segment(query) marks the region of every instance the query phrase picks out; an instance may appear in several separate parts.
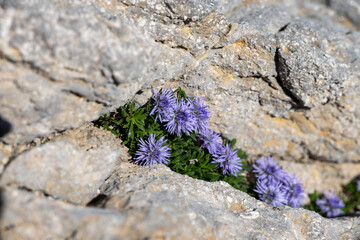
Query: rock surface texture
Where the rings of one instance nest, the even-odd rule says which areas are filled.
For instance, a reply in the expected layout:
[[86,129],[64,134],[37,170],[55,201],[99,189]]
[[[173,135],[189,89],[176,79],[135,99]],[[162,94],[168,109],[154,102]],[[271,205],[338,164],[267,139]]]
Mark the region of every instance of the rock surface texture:
[[[285,239],[354,239],[360,235],[360,219],[356,218],[340,220],[324,219],[317,214],[303,209],[281,208],[274,208],[254,199],[223,182],[210,183],[193,179],[189,177],[176,174],[164,166],[139,167],[129,163],[122,163],[118,171],[113,174],[100,189],[102,195],[85,208],[38,196],[24,191],[5,188],[2,193],[4,197],[4,208],[2,226],[5,230],[2,237],[12,239],[22,239],[28,237],[30,232],[36,232],[37,239],[49,238],[54,239],[83,239],[84,237],[92,239]],[[28,211],[36,211],[36,217],[28,215]]]
[[307,191],[337,189],[360,172],[360,2],[356,0],[306,0],[302,1],[290,0],[152,0],[0,0],[0,135],[1,239],[290,239],[360,239],[360,218],[324,219],[314,212],[286,207],[273,208],[221,182],[209,183],[176,174],[164,166],[141,167],[129,163],[127,151],[113,135],[96,127],[91,123],[104,113],[111,111],[133,98],[140,104],[147,101],[153,87],[182,87],[191,95],[203,96],[212,114],[211,127],[229,138],[237,138],[237,147],[243,149],[252,160],[261,155],[274,155],[284,168],[300,176]]

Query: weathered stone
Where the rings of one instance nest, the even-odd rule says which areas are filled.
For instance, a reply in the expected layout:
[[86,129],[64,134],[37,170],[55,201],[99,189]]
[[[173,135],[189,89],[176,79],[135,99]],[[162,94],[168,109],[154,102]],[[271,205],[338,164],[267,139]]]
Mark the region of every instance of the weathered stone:
[[[1,235],[2,239],[12,239],[16,240],[23,239],[113,239],[124,239],[129,232],[125,225],[126,219],[130,219],[122,213],[100,209],[78,207],[58,201],[39,197],[29,192],[6,188],[1,190],[3,211],[2,213],[1,224],[2,228]],[[118,227],[122,225],[124,228]]]
[[78,126],[87,120],[96,118],[102,106],[96,102],[92,102],[71,93],[62,87],[61,84],[57,84],[34,72],[26,67],[17,66],[4,60],[0,60],[0,76],[2,85],[0,95],[0,104],[2,114],[12,121],[13,131],[4,137],[3,141],[10,143],[30,142],[35,138],[41,136],[45,136],[54,131]]
[[120,16],[109,19],[103,18],[98,10],[91,6],[83,5],[79,7],[57,8],[57,3],[46,1],[36,1],[36,8],[28,2],[16,1],[5,5],[5,9],[0,9],[0,36],[1,77],[2,87],[0,91],[0,111],[3,117],[10,120],[14,130],[2,139],[8,143],[26,143],[37,137],[45,136],[53,132],[79,126],[85,122],[94,120],[101,114],[123,104],[145,84],[150,84],[154,79],[171,78],[181,73],[186,66],[191,64],[192,58],[189,53],[176,49],[172,49],[162,44],[158,44],[141,33],[139,29]]
[[360,26],[360,1],[358,0],[350,0],[346,1],[338,0],[330,0],[329,3],[330,7],[334,9],[340,13],[346,15],[349,19],[353,21],[355,25]]
[[291,23],[282,31],[277,35],[279,42],[279,48],[276,61],[277,61],[280,80],[286,89],[290,91],[297,100],[306,107],[310,107],[335,101],[341,97],[347,89],[344,89],[345,82],[358,82],[356,67],[354,73],[351,67],[352,63],[357,58],[352,49],[357,46],[345,35],[346,29],[338,27],[327,28],[326,25],[307,20],[299,20]]
[[278,161],[279,165],[283,167],[288,173],[297,175],[303,184],[305,192],[312,193],[316,190],[318,193],[322,193],[328,191],[334,190],[336,192],[341,192],[343,186],[347,184],[356,176],[360,175],[360,168],[359,164],[355,163],[329,163],[325,164],[322,162],[315,161],[313,162],[307,162],[303,163],[299,162],[283,161]]
[[[338,189],[360,171],[360,83],[360,34],[351,7],[335,7],[335,1],[330,1],[330,8],[325,0],[265,0],[257,1],[229,0],[154,1],[70,0],[0,0],[0,116],[11,124],[11,132],[4,135],[0,142],[0,162],[1,183],[6,189],[4,194],[5,204],[2,222],[5,238],[13,239],[30,238],[76,238],[112,239],[116,238],[223,239],[356,239],[360,237],[359,218],[334,220],[324,219],[314,213],[300,209],[283,208],[274,209],[221,182],[208,183],[175,174],[163,166],[141,167],[126,163],[126,154],[119,141],[109,133],[84,124],[98,118],[102,113],[113,110],[132,98],[140,105],[150,97],[152,87],[183,87],[189,95],[204,96],[212,115],[210,126],[229,138],[237,138],[237,147],[244,149],[252,161],[260,155],[272,155],[281,160],[280,164],[290,172],[298,174],[303,181],[308,192],[315,190]],[[64,203],[87,204],[108,209],[83,208]],[[38,197],[37,193],[57,199],[56,201]],[[334,9],[348,16],[354,23],[336,13]],[[26,188],[28,193],[13,188]],[[96,197],[101,184],[101,194]]]
[[[292,20],[283,13],[284,19],[277,24],[279,33],[268,32],[261,21],[250,22],[246,16],[242,17],[217,47],[202,57],[196,69],[187,72],[182,79],[189,91],[205,97],[213,114],[212,127],[230,138],[237,138],[239,146],[252,156],[272,154],[284,159],[295,159],[299,161],[314,159],[337,162],[356,161],[360,159],[359,145],[356,139],[359,134],[359,117],[360,107],[357,100],[359,93],[359,44],[357,32],[351,32],[339,25],[331,26],[326,22],[311,20]],[[269,14],[278,11],[285,11],[280,8],[264,7],[256,12],[257,16],[262,16],[262,10],[269,23],[275,22],[276,14]],[[294,54],[284,46],[293,45]],[[241,11],[241,6],[235,11]]]
[[1,179],[1,185],[13,185],[33,190],[38,190],[57,198],[77,204],[86,204],[97,195],[98,189],[104,181],[114,170],[118,161],[127,161],[127,153],[113,134],[90,125],[86,125],[75,130],[70,130],[40,146],[32,148],[13,160],[6,169]]
[[121,211],[135,212],[139,209],[161,209],[161,213],[170,216],[172,220],[182,213],[187,213],[191,226],[197,226],[196,235],[201,239],[207,239],[211,237],[218,239],[266,239],[263,237],[274,239],[322,239],[347,237],[352,238],[359,237],[360,229],[357,225],[360,219],[331,220],[322,218],[318,214],[302,209],[294,209],[287,207],[273,208],[241,192],[234,189],[224,182],[217,182],[211,183],[200,181],[174,173],[164,166],[140,167],[123,164],[115,174],[107,180],[101,189],[101,193],[107,196],[100,206]]
[[[202,56],[225,36],[229,30],[230,26],[224,17],[213,12],[216,7],[214,1],[187,1],[183,2],[175,1],[169,1],[165,2],[159,1],[135,1],[129,7],[124,9],[124,13],[130,21],[141,27],[146,32],[157,42],[164,44],[172,48],[182,49],[196,56]],[[160,12],[158,10],[152,11],[159,6]],[[181,15],[175,13],[183,11]]]
[[[214,7],[213,2],[204,3],[200,1],[180,4],[174,14],[168,9],[173,7],[160,2],[133,1],[122,4],[106,4],[106,1],[93,2],[93,7],[64,1],[60,8],[58,15],[81,11],[84,16],[101,13],[101,17],[90,26],[105,24],[110,25],[112,30],[124,25],[122,34],[129,34],[131,39],[123,44],[153,47],[154,43],[142,37],[138,30],[127,22],[132,22],[159,43],[156,47],[176,52],[178,58],[168,57],[173,60],[165,66],[177,68],[178,74],[162,75],[165,82],[173,77],[196,89],[204,90],[215,116],[221,114],[221,119],[213,118],[214,127],[227,135],[238,139],[238,145],[252,155],[271,154],[293,159],[316,159],[336,161],[356,161],[360,158],[355,136],[358,132],[358,104],[348,102],[350,98],[358,96],[359,88],[357,75],[359,71],[359,32],[350,32],[342,26],[331,25],[323,19],[301,20],[293,20],[287,9],[291,9],[292,14],[305,7],[315,5],[319,8],[327,8],[319,3],[304,2],[301,6],[294,2],[289,2],[283,7],[279,6],[284,1],[244,2],[239,5],[235,2],[229,2],[227,10],[222,8],[221,1]],[[94,119],[104,108],[104,104],[114,104],[105,109],[110,109],[123,102],[135,93],[134,89],[138,89],[144,84],[126,83],[126,88],[121,84],[112,90],[109,98],[109,92],[97,92],[97,86],[104,90],[104,85],[96,84],[113,78],[110,69],[98,70],[95,60],[85,61],[69,59],[56,55],[51,61],[65,62],[69,65],[104,73],[99,78],[85,77],[86,81],[78,81],[74,84],[70,79],[65,84],[57,83],[55,92],[60,91],[64,102],[80,102],[75,109],[87,107],[86,114],[80,111],[57,111],[63,104],[55,108],[58,98],[52,94],[55,104],[47,100],[33,103],[35,97],[27,96],[30,100],[24,99],[22,106],[28,106],[28,110],[18,107],[17,112],[26,111],[25,122],[15,121],[14,132],[6,137],[5,141],[12,142],[16,140],[29,141],[37,136],[77,125],[89,119]],[[127,67],[118,66],[115,59],[109,56],[100,61],[108,62],[112,69],[119,68],[118,80],[122,76],[139,79],[150,75],[135,69],[131,74]],[[319,114],[327,101],[334,114],[331,121],[325,121]],[[33,5],[42,10],[40,16],[46,19],[48,13],[44,10],[44,6],[51,8],[52,4],[34,0]],[[138,66],[148,64],[146,56],[153,56],[153,51],[137,59]],[[21,1],[11,3],[26,15],[26,4]],[[203,4],[202,10],[184,11],[192,4]],[[62,69],[55,66],[50,70],[41,70],[64,76]],[[11,112],[16,105],[12,105],[7,111],[7,118],[16,119],[16,114]],[[339,149],[338,143],[342,141],[339,136],[344,129],[348,129],[344,140]],[[330,129],[323,125],[327,122],[336,122],[337,129]],[[338,117],[339,107],[351,109],[342,112],[348,117]],[[97,33],[92,33],[94,42],[89,48],[100,48],[96,44]],[[197,58],[191,63],[191,58],[181,61],[190,52]],[[298,106],[312,107],[310,111],[297,111]],[[178,60],[189,67],[181,70],[181,64],[170,64]],[[211,94],[219,91],[226,92],[227,96],[219,95],[212,97]],[[102,29],[103,34],[110,34],[109,39],[122,47],[116,40],[112,40],[112,34]],[[10,39],[8,43],[19,45],[20,49],[24,48],[22,44]],[[75,21],[81,29],[86,29],[88,25]],[[39,93],[45,99],[51,98],[46,94],[51,90]],[[12,93],[15,86],[9,86],[6,96]],[[198,19],[190,21],[187,15],[192,16],[199,15]],[[112,80],[105,85],[113,87],[117,84]],[[76,51],[70,47],[63,50],[68,53]],[[302,115],[311,122],[299,121],[293,119],[303,119]],[[92,83],[92,87],[82,86],[87,81]],[[15,54],[8,53],[7,58],[14,59]],[[220,90],[214,87],[224,81]],[[78,36],[86,46],[84,36]],[[51,114],[44,114],[42,109],[47,109]],[[253,127],[268,125],[267,129]],[[57,39],[49,32],[49,39]],[[156,63],[164,59],[154,57]],[[116,94],[120,88],[124,90],[122,94]],[[153,79],[161,79],[161,76],[149,77]],[[222,106],[222,102],[235,104]],[[56,20],[50,20],[52,24],[57,25]],[[69,21],[61,24],[69,26]],[[38,114],[30,114],[40,109]],[[83,70],[82,74],[91,74]],[[295,52],[288,51],[291,47]],[[33,78],[40,79],[36,74]],[[13,97],[20,93],[14,92]],[[124,100],[118,101],[117,96]],[[127,20],[121,18],[124,14]],[[222,13],[229,19],[223,18]]]
[[[302,209],[294,209],[287,207],[273,208],[233,188],[226,183],[220,182],[211,183],[197,180],[174,173],[162,165],[142,167],[123,162],[118,171],[110,178],[106,182],[101,189],[106,196],[91,204],[103,207],[98,209],[77,207],[57,201],[38,197],[33,194],[22,191],[6,188],[2,192],[4,210],[1,221],[4,230],[2,234],[5,239],[41,238],[63,239],[67,236],[71,239],[80,239],[86,236],[87,239],[154,239],[158,238],[179,239],[316,239],[356,239],[360,237],[360,219],[356,218],[332,219],[326,219],[313,212]],[[29,211],[35,211],[36,215],[29,214]]]
[[154,1],[122,0],[122,3],[128,6],[135,6],[155,14],[173,19],[178,19],[184,21],[196,21],[205,17],[209,14],[216,9],[216,1],[212,0],[192,0],[188,1],[182,0],[178,1],[170,0],[167,1],[157,0]]
[[[246,34],[253,32],[255,32],[259,34],[264,33],[271,33],[275,34],[283,27],[291,21],[291,17],[285,7],[274,5],[270,6],[262,4],[260,3],[251,6],[253,6],[252,10],[247,4],[245,8],[238,8],[238,11],[233,11],[229,14],[226,15],[231,23],[237,23],[247,28]],[[259,4],[263,5],[259,8]]]

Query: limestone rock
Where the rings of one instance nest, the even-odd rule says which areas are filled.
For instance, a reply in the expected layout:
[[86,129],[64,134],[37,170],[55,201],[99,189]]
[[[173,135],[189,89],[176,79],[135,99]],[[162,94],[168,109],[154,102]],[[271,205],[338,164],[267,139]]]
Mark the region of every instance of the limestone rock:
[[354,177],[359,175],[360,171],[359,164],[350,162],[344,163],[329,163],[325,164],[321,162],[316,161],[303,163],[301,162],[292,162],[284,160],[280,161],[278,160],[279,165],[283,167],[286,171],[292,175],[295,174],[297,175],[303,184],[306,193],[312,193],[316,190],[318,192],[325,192],[330,190],[334,190],[336,192],[341,192],[343,186],[349,183]]
[[[93,120],[106,110],[114,109],[133,96],[140,89],[144,90],[151,85],[160,87],[171,79],[185,84],[188,89],[206,96],[214,116],[212,126],[231,138],[237,138],[239,146],[252,156],[270,154],[299,161],[312,159],[336,162],[358,161],[360,155],[357,137],[359,133],[359,79],[360,33],[331,21],[335,12],[320,2],[305,1],[301,4],[295,1],[264,1],[254,2],[232,1],[193,1],[180,3],[156,1],[124,1],[120,4],[103,1],[74,2],[65,0],[55,8],[54,1],[10,1],[3,10],[2,33],[7,36],[1,42],[3,55],[1,68],[4,86],[1,111],[6,119],[11,121],[13,131],[4,138],[5,143],[28,142],[39,136],[45,136],[52,132],[78,126],[87,121]],[[304,11],[313,7],[324,14],[324,18],[316,17],[313,13],[305,15]],[[76,41],[69,43],[70,36],[75,36]],[[14,101],[19,94],[25,95],[18,101]],[[20,24],[32,20],[32,25]],[[35,89],[40,84],[43,90]],[[42,21],[48,22],[43,28]],[[31,15],[32,10],[38,13]]]
[[97,191],[104,181],[115,169],[118,162],[127,160],[127,153],[116,138],[110,132],[106,132],[90,125],[86,125],[78,129],[68,131],[46,143],[31,149],[21,154],[10,163],[1,179],[1,185],[13,185],[33,190],[38,190],[59,199],[77,204],[84,205],[97,195]]
[[331,28],[326,25],[307,20],[299,20],[291,23],[282,31],[277,34],[279,41],[279,48],[276,61],[277,61],[280,80],[286,89],[290,91],[297,100],[304,106],[309,107],[335,101],[341,97],[348,90],[345,82],[358,82],[357,74],[358,73],[356,65],[352,68],[353,62],[359,57],[353,52],[353,48],[357,46],[350,37],[346,36],[346,29],[339,27],[333,27]]
[[[78,207],[58,201],[53,200],[40,197],[28,192],[9,188],[6,188],[1,190],[2,198],[2,204],[3,210],[1,222],[2,229],[1,234],[2,239],[12,239],[16,240],[25,239],[81,239],[85,238],[90,239],[124,239],[128,233],[118,226],[126,222],[127,216],[119,212],[109,211],[101,209]],[[28,214],[33,211],[36,214]]]
[[[357,226],[359,219],[328,220],[321,217],[315,213],[300,209],[294,209],[287,207],[273,208],[241,192],[234,189],[224,182],[218,182],[210,183],[197,180],[171,172],[165,166],[139,167],[125,166],[125,163],[114,175],[107,180],[100,190],[106,197],[101,203],[101,207],[123,211],[136,212],[140,209],[162,209],[162,213],[170,217],[169,221],[173,221],[179,213],[186,213],[192,226],[198,226],[194,233],[201,239],[213,238],[218,239],[306,239],[315,239],[340,238],[344,235],[354,239],[359,236],[360,230]],[[349,236],[344,230],[349,229]]]
[[346,15],[350,20],[354,22],[355,25],[360,26],[360,1],[358,0],[340,1],[342,0],[330,0],[329,3],[330,7],[334,9],[340,13]]
[[[108,179],[101,189],[103,195],[107,195],[92,202],[93,206],[101,207],[96,209],[92,207],[83,208],[48,199],[44,199],[27,192],[6,188],[2,191],[4,211],[1,224],[5,230],[1,232],[5,238],[20,239],[31,237],[61,239],[68,237],[72,239],[80,239],[85,236],[89,239],[155,239],[159,238],[178,239],[325,239],[356,239],[360,237],[360,219],[356,218],[330,219],[325,219],[315,213],[302,209],[294,209],[287,207],[273,208],[233,188],[226,183],[220,182],[211,183],[197,180],[174,173],[162,165],[142,167],[123,162],[118,171]],[[28,214],[30,210],[36,212],[36,216]]]
[[[207,52],[199,61],[198,67],[192,71],[188,71],[179,82],[184,84],[188,91],[205,97],[212,113],[212,127],[229,137],[238,139],[238,146],[254,157],[258,155],[274,155],[283,159],[293,159],[299,161],[305,161],[312,159],[335,162],[359,161],[360,157],[358,138],[359,134],[359,80],[359,33],[355,31],[348,31],[345,27],[328,23],[322,20],[306,19],[293,19],[283,13],[284,20],[281,24],[275,25],[279,27],[278,32],[267,30],[260,21],[249,21],[245,15],[237,21],[222,42],[218,43],[217,48]],[[255,16],[268,16],[267,22],[276,23],[276,14],[269,14],[278,11],[285,11],[280,8],[264,7],[248,14]],[[248,5],[244,4],[237,8],[239,12]]]
[[[149,1],[131,0],[112,1],[106,0],[0,0],[0,169],[4,200],[1,235],[7,239],[42,238],[61,239],[143,239],[147,238],[184,239],[359,239],[359,218],[325,219],[316,214],[302,209],[272,208],[221,182],[208,183],[175,174],[163,166],[141,167],[128,163],[126,151],[112,134],[96,128],[87,123],[133,99],[140,105],[149,99],[153,87],[182,87],[190,95],[204,96],[212,115],[210,126],[229,138],[237,138],[237,147],[243,149],[253,161],[260,155],[272,155],[281,160],[281,166],[303,178],[307,191],[338,188],[360,171],[360,37],[357,14],[357,1],[324,1],[268,0],[254,1],[232,0]],[[3,132],[3,121],[10,123]]]
[[86,122],[95,120],[98,116],[123,104],[143,86],[151,83],[154,79],[171,78],[180,74],[183,70],[192,60],[190,54],[155,43],[127,20],[120,16],[109,19],[103,17],[97,9],[89,5],[73,6],[58,8],[56,2],[50,1],[33,1],[29,2],[19,1],[6,1],[0,9],[0,62],[0,79],[2,86],[0,93],[0,111],[3,117],[12,123],[13,131],[2,139],[9,144],[30,142],[34,138],[48,135],[56,131],[77,127]]

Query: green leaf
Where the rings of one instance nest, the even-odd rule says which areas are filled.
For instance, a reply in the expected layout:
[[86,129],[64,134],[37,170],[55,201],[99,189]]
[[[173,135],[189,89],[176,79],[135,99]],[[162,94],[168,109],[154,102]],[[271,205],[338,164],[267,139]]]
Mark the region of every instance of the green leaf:
[[132,122],[128,123],[130,124],[129,132],[128,133],[128,137],[132,139],[134,138],[133,123]]
[[178,100],[181,100],[179,99],[184,98],[186,101],[187,99],[188,98],[186,94],[181,88],[182,87],[178,87],[174,92],[177,96]]
[[233,139],[232,140],[230,144],[231,148],[234,148],[236,144],[236,139],[235,138]]

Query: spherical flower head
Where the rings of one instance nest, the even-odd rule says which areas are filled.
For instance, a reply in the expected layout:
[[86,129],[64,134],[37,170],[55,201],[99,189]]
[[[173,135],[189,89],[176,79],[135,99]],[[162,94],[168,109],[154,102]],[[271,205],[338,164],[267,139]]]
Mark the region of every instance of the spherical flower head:
[[151,112],[150,111],[150,115],[156,114],[156,118],[155,121],[158,119],[162,122],[167,118],[169,117],[169,114],[172,110],[172,106],[176,104],[177,100],[171,89],[165,88],[160,92],[162,93],[155,91],[157,90],[153,89],[153,94],[154,94],[153,98],[154,102],[154,106]]
[[360,180],[358,180],[357,183],[357,191],[359,191],[360,193]]
[[203,143],[200,148],[206,148],[209,152],[212,155],[216,153],[221,146],[221,138],[219,134],[210,129],[207,128],[200,131],[198,136],[199,138]]
[[167,142],[165,141],[163,136],[158,140],[155,139],[155,134],[150,134],[149,139],[144,141],[141,137],[139,143],[139,148],[135,153],[136,157],[134,162],[140,165],[162,164],[167,164],[169,161],[170,153],[170,149],[169,145],[163,145]]
[[258,179],[256,184],[256,188],[254,191],[258,193],[260,200],[261,200],[272,206],[281,206],[287,204],[287,200],[285,194],[285,193],[282,189],[283,184],[279,181],[272,181],[270,182],[262,179]]
[[169,114],[169,116],[166,120],[167,122],[165,126],[166,130],[171,134],[172,134],[176,133],[178,137],[180,137],[182,132],[185,133],[189,135],[190,133],[195,131],[196,127],[196,118],[191,106],[190,102],[185,101],[184,97],[181,100],[174,105],[173,106],[172,110]]
[[325,192],[324,195],[324,197],[316,200],[316,203],[317,205],[323,213],[324,213],[329,217],[334,217],[338,216],[344,212],[341,209],[345,206],[342,200],[335,195],[334,192]]
[[209,126],[208,121],[210,118],[210,111],[208,110],[206,105],[202,98],[194,97],[194,98],[189,100],[189,101],[194,112],[196,117],[196,131],[200,131],[208,129]]
[[276,181],[281,180],[287,177],[283,170],[277,165],[275,160],[271,157],[267,157],[262,157],[255,162],[255,164],[253,164],[253,168],[257,178],[263,180],[272,181]]
[[285,196],[287,200],[287,205],[292,206],[290,207],[298,208],[304,205],[304,202],[305,192],[301,183],[298,177],[294,174],[293,177],[288,176],[282,181],[283,185],[283,191],[285,192]]
[[213,155],[213,163],[220,163],[220,167],[222,168],[224,176],[226,174],[231,174],[237,177],[237,173],[242,169],[242,165],[240,159],[237,154],[237,150],[235,150],[231,149],[230,145],[228,142],[226,145],[219,148],[217,152]]

